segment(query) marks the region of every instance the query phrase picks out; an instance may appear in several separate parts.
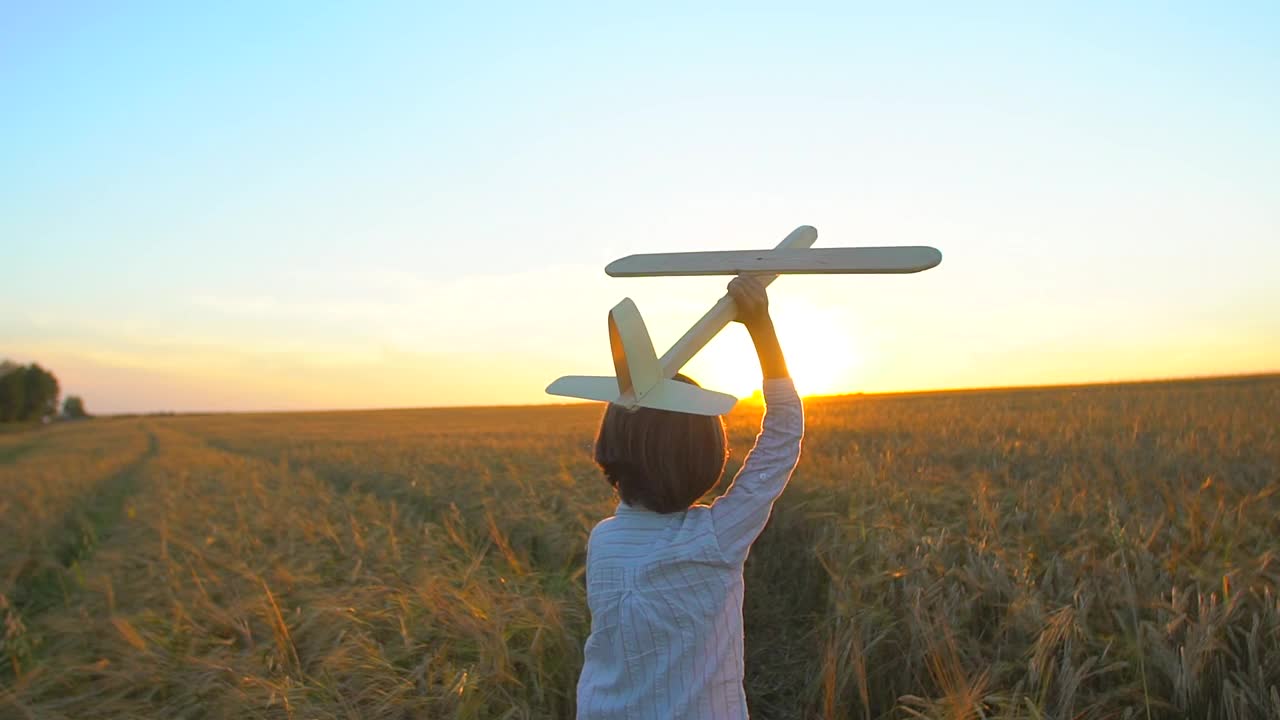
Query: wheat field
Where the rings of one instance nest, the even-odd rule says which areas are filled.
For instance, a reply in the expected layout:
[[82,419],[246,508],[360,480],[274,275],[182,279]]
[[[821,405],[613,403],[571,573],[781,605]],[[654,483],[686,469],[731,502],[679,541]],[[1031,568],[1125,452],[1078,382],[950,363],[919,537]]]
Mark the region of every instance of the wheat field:
[[[589,458],[600,406],[115,418],[0,434],[0,615],[3,619],[0,718],[570,718],[587,628],[583,569],[586,534],[616,503]],[[748,700],[755,718],[1280,718],[1280,376],[1144,384],[809,399],[802,462],[748,562],[745,614]],[[728,419],[734,472],[758,427],[760,408],[744,404]]]

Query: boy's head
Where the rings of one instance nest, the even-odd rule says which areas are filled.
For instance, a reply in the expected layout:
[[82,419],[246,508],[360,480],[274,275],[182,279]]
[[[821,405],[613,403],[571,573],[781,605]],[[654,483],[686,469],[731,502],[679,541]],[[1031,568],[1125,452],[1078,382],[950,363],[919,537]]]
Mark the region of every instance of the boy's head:
[[[612,403],[606,409],[596,441],[595,460],[624,502],[660,513],[678,512],[687,509],[716,484],[723,471],[727,457],[727,442],[723,423],[718,416],[706,416],[640,407],[631,410]],[[693,380],[677,373],[675,379],[697,386]]]

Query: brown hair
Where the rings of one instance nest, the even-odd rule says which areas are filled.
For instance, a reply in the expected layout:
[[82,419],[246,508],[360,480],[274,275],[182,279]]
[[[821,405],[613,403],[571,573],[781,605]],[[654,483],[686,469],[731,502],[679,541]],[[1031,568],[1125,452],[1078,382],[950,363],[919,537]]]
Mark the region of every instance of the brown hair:
[[[706,416],[640,407],[633,409],[610,403],[604,414],[595,445],[595,460],[623,501],[630,505],[637,505],[658,513],[672,513],[688,509],[719,480],[727,460],[727,443],[723,421],[717,416]],[[697,382],[677,373],[675,379],[697,386]]]

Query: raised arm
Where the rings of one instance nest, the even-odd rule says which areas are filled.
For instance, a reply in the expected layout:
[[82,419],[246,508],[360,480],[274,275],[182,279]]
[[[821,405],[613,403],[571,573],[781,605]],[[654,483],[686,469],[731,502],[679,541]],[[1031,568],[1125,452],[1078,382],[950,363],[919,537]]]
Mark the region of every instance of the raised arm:
[[727,562],[737,563],[744,562],[751,545],[766,525],[774,502],[784,489],[798,461],[803,433],[803,406],[789,375],[768,310],[767,298],[763,286],[749,278],[736,278],[730,285],[730,292],[739,308],[738,319],[748,328],[761,364],[766,409],[761,430],[741,469],[724,495],[712,503],[711,510],[716,537]]

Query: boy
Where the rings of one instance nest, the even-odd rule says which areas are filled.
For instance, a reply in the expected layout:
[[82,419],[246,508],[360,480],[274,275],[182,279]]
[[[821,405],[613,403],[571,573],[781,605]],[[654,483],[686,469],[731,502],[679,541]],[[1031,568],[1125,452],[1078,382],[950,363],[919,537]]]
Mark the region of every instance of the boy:
[[786,485],[799,458],[803,429],[803,407],[792,383],[774,329],[763,284],[747,275],[730,281],[729,291],[737,307],[737,318],[749,331],[761,365],[766,412],[754,446],[727,492],[708,506],[695,503],[719,480],[728,454],[722,419],[640,407],[634,410],[611,404],[605,413],[596,442],[596,461],[621,498],[615,515],[597,524],[589,538],[586,579],[593,628],[584,648],[584,666],[577,689],[578,720],[603,720],[613,718],[698,719],[747,718],[743,684],[743,566],[751,545],[766,525],[773,503]]

